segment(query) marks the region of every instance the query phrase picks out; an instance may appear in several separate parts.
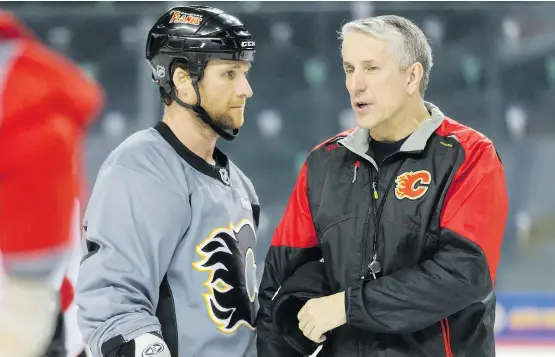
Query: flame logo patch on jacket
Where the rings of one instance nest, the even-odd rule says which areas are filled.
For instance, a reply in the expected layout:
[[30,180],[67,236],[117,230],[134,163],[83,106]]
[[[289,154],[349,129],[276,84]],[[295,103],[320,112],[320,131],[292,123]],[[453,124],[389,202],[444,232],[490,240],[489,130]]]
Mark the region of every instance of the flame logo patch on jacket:
[[395,191],[395,195],[398,199],[402,199],[407,198],[411,200],[415,200],[420,198],[427,192],[428,186],[431,182],[431,175],[429,171],[425,170],[421,170],[414,172],[407,172],[400,175],[395,179],[396,186]]
[[203,259],[192,264],[197,271],[208,272],[209,276],[203,285],[208,289],[203,294],[210,319],[217,325],[219,331],[228,334],[235,333],[242,325],[254,331],[256,315],[258,311],[258,285],[256,279],[256,268],[254,251],[256,242],[256,235],[254,225],[248,220],[242,220],[236,227],[232,224],[228,227],[215,229],[210,234],[201,244],[196,247],[196,251]]

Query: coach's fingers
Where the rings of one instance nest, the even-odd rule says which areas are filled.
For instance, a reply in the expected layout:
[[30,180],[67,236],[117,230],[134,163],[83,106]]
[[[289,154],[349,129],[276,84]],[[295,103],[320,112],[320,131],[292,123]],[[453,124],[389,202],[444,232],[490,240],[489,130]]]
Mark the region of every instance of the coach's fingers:
[[306,303],[300,310],[297,315],[297,318],[300,322],[306,314],[306,306],[307,308]]
[[300,320],[298,325],[300,330],[303,331],[309,322],[311,320],[305,317]]
[[303,332],[304,336],[310,339],[311,339],[311,334],[315,327],[313,323],[309,320],[301,331]]
[[317,327],[316,327],[314,328],[313,328],[308,337],[311,341],[318,343],[324,342],[323,341],[323,336],[325,339],[325,337],[321,331],[321,329]]

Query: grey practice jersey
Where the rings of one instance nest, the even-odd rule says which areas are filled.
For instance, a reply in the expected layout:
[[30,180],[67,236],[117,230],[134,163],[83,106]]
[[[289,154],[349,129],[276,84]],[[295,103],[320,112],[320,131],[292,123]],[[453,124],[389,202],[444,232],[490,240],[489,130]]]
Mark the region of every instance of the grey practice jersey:
[[110,154],[100,170],[84,218],[84,233],[89,253],[82,260],[76,295],[79,325],[94,356],[99,357],[114,347],[147,332],[161,331],[173,357],[255,356],[255,320],[258,308],[256,266],[262,266],[264,257],[255,257],[256,236],[259,214],[259,202],[252,184],[244,174],[217,149],[215,155],[219,165],[211,166],[186,148],[175,136],[166,124],[160,122],[155,127],[133,134]]

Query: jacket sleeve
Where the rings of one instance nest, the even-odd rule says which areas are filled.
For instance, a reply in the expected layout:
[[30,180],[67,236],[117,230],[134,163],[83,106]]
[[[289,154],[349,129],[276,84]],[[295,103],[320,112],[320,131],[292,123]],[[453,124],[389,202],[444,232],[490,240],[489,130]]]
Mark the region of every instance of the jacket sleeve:
[[289,346],[281,336],[274,329],[269,307],[274,296],[282,284],[298,267],[307,262],[321,259],[321,254],[307,198],[307,164],[305,163],[301,170],[298,179],[286,208],[284,215],[275,232],[265,263],[265,268],[260,287],[259,296],[260,309],[258,314],[257,341],[258,355],[266,357],[278,356],[299,357],[302,356]]
[[76,301],[79,327],[94,357],[100,357],[110,350],[145,333],[161,331],[160,323],[155,315],[159,297],[159,289],[177,245],[186,232],[190,222],[191,212],[188,200],[180,194],[171,191],[152,177],[124,166],[111,165],[102,169],[94,188],[84,217],[84,237],[89,251],[82,261],[76,291]]
[[400,270],[374,281],[366,281],[358,287],[346,290],[346,312],[348,324],[374,332],[387,333],[409,333],[423,329],[463,309],[472,304],[484,301],[491,296],[501,247],[503,233],[508,211],[508,201],[503,167],[492,144],[488,143],[477,148],[467,154],[450,185],[446,194],[440,217],[440,225],[439,250],[429,259],[411,268]]

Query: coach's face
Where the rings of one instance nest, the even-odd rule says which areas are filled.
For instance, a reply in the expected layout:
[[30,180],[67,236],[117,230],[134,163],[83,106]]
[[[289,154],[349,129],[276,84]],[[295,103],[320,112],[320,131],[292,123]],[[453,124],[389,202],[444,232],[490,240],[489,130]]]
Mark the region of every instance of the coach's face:
[[408,97],[407,86],[409,80],[405,72],[400,70],[399,62],[393,51],[389,41],[377,39],[369,35],[355,31],[348,31],[344,38],[342,48],[343,65],[346,76],[346,86],[350,96],[352,107],[356,114],[358,126],[369,129],[374,128],[394,117],[402,108]]
[[244,122],[244,112],[246,100],[254,94],[246,77],[251,65],[245,61],[219,60],[213,60],[208,62],[201,80],[199,83],[199,90],[201,97],[201,104],[214,121],[224,129],[237,129],[241,128]]

